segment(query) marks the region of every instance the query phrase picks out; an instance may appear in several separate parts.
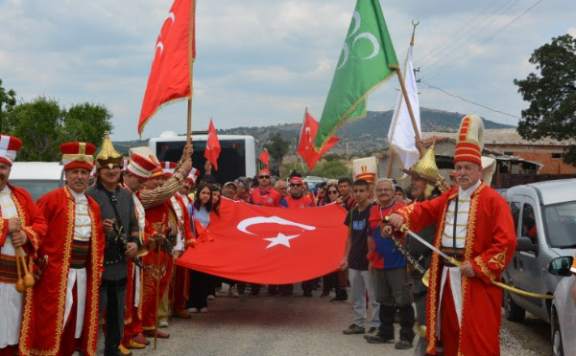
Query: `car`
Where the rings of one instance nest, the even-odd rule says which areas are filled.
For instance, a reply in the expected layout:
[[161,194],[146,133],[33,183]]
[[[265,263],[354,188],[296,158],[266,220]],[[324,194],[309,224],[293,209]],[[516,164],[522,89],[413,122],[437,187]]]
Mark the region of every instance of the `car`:
[[[529,184],[511,187],[506,193],[506,198],[510,206],[516,227],[517,237],[517,247],[511,262],[507,267],[502,276],[504,282],[528,291],[541,294],[553,295],[561,278],[548,272],[547,268],[551,260],[560,256],[573,256],[576,252],[576,179],[564,179]],[[545,321],[550,321],[550,300],[527,297],[516,294],[504,292],[504,313],[507,320],[519,322],[523,321],[527,312]]]
[[563,277],[557,285],[552,302],[551,309],[551,330],[552,350],[554,356],[568,356],[576,354],[576,269],[573,265],[573,257],[567,256],[562,256],[551,260],[548,269],[550,273]]
[[63,180],[62,176],[63,172],[63,167],[60,162],[13,162],[9,179],[10,184],[24,188],[31,194],[33,199],[36,200],[44,194],[63,185]]

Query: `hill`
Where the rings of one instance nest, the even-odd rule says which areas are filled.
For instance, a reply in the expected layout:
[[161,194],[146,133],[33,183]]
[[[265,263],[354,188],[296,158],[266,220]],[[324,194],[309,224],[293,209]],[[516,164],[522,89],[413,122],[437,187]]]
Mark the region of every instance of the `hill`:
[[[387,146],[387,135],[392,117],[394,111],[369,111],[366,118],[348,123],[338,130],[337,134],[341,139],[340,143],[330,151],[330,153],[341,154],[366,154],[381,150]],[[256,138],[259,150],[261,145],[265,144],[272,135],[278,133],[292,145],[296,145],[301,125],[302,124],[286,124],[262,127],[241,127],[218,131],[224,134],[234,134],[251,135]],[[425,108],[421,108],[421,123],[423,132],[435,131],[440,132],[457,132],[461,119],[464,115],[460,113]],[[501,124],[484,118],[485,129],[511,128],[512,126]]]

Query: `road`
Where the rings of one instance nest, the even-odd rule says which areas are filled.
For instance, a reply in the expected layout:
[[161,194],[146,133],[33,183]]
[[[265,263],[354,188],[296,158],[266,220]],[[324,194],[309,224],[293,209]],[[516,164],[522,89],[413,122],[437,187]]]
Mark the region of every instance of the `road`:
[[[210,303],[210,311],[205,314],[194,314],[191,320],[173,319],[167,330],[172,336],[167,340],[159,340],[157,350],[148,349],[135,352],[134,356],[191,355],[214,356],[310,356],[327,355],[331,356],[366,355],[413,355],[413,350],[401,351],[395,350],[393,344],[379,345],[367,344],[361,335],[343,335],[341,331],[350,323],[352,314],[350,303],[330,303],[328,299],[319,297],[307,298],[298,296],[290,297],[246,296],[239,298],[220,297]],[[504,321],[502,333],[502,355],[549,355],[550,346],[548,341],[546,324],[530,319],[527,325],[515,324]]]

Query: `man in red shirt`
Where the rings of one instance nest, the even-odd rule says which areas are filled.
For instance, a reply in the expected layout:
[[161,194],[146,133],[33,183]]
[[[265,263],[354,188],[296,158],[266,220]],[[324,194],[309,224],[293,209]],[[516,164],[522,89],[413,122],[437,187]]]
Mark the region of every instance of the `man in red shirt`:
[[[266,168],[260,170],[258,177],[258,186],[251,189],[250,192],[250,202],[255,205],[271,207],[278,207],[282,197],[280,193],[274,189],[271,183],[271,172]],[[260,285],[252,285],[251,294],[254,295],[258,295],[260,290]],[[277,293],[277,288],[274,286],[269,286],[269,293],[273,295]]]
[[[288,208],[307,208],[315,206],[314,201],[308,194],[305,194],[305,188],[303,179],[299,176],[295,175],[289,179],[289,194],[281,199],[280,206]],[[302,282],[303,294],[306,297],[312,297],[312,291],[314,283],[314,280]],[[282,285],[279,292],[283,295],[291,295],[293,291],[293,285]]]

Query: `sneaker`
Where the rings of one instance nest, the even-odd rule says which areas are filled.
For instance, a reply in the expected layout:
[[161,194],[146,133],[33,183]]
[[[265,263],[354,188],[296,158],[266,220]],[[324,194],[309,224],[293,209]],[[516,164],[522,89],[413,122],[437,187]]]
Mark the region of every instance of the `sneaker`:
[[239,295],[236,287],[235,286],[231,286],[228,291],[228,296],[231,297],[235,297],[235,298],[239,297]]
[[206,313],[208,312],[208,308],[206,307],[204,307],[200,309],[200,313]]
[[403,350],[412,348],[412,342],[405,340],[399,340],[395,345],[395,349],[399,350]]
[[192,308],[188,308],[188,312],[191,313],[198,313],[199,311],[199,309],[194,307]]
[[364,337],[367,342],[371,344],[380,344],[391,343],[395,340],[394,339],[393,337],[388,338],[378,334],[374,335],[365,335]]
[[169,325],[168,320],[164,319],[163,319],[159,321],[159,327],[162,328],[167,328]]
[[363,334],[365,333],[365,328],[357,325],[355,324],[351,324],[348,328],[342,331],[344,335]]
[[207,297],[208,300],[213,300],[217,297],[215,295],[211,294],[210,293]]

